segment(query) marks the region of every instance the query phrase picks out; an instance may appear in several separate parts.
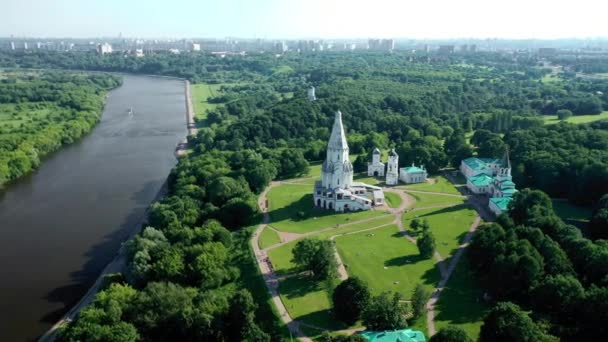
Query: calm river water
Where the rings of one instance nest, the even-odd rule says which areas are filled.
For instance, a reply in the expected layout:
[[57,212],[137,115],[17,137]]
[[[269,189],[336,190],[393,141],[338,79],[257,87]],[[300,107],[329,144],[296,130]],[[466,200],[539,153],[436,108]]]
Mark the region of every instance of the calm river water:
[[[124,76],[124,85],[110,93],[101,122],[81,141],[60,150],[45,161],[37,172],[8,187],[0,196],[0,341],[20,341],[33,340],[44,332],[83,295],[107,263],[112,260],[129,230],[141,223],[146,208],[154,198],[176,161],[173,152],[177,143],[186,136],[184,81],[135,76]],[[132,116],[127,113],[131,106],[134,112]]]

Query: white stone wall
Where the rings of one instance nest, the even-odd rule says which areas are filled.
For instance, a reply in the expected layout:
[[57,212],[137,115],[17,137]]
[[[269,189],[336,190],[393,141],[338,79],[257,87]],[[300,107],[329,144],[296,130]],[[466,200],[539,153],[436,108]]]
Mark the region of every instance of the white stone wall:
[[399,175],[398,174],[399,170],[398,169],[398,156],[390,156],[389,154],[389,159],[387,164],[386,179],[386,184],[389,185],[394,185],[398,184]]

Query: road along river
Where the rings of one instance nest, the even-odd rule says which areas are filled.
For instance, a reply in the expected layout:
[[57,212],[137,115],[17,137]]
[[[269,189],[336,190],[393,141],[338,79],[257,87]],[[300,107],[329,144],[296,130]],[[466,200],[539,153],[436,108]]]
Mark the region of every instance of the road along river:
[[146,209],[156,196],[176,161],[174,154],[176,144],[187,135],[186,127],[184,82],[180,80],[124,75],[124,85],[110,92],[101,121],[91,133],[78,142],[65,147],[45,160],[38,171],[9,186],[0,193],[0,341],[24,341],[36,339],[61,317],[87,290],[107,263],[113,259],[121,244],[141,223]]

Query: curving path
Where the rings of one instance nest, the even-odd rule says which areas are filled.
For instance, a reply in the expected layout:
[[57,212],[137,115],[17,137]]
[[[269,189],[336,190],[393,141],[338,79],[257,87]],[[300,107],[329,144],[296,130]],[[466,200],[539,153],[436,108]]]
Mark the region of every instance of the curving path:
[[[281,299],[278,290],[279,281],[297,275],[293,274],[278,277],[274,271],[267,253],[268,251],[282,246],[291,241],[356,224],[362,223],[391,215],[396,216],[392,222],[360,230],[333,235],[329,239],[333,241],[340,236],[354,234],[377,229],[395,224],[403,236],[410,242],[416,244],[416,239],[407,233],[402,220],[404,213],[416,203],[415,199],[406,192],[412,192],[427,193],[446,196],[466,198],[468,203],[478,210],[478,214],[459,248],[450,260],[449,265],[446,265],[446,260],[436,251],[434,257],[440,270],[441,278],[427,304],[427,329],[430,336],[434,335],[436,331],[434,322],[435,314],[435,306],[442,291],[474,234],[482,218],[487,215],[479,211],[484,207],[475,202],[472,196],[450,194],[446,193],[390,188],[384,188],[385,192],[395,193],[401,197],[401,204],[398,208],[379,207],[383,210],[387,210],[389,214],[364,219],[326,228],[319,230],[302,234],[281,232],[271,226],[267,206],[267,194],[273,188],[282,184],[289,184],[310,186],[310,184],[300,184],[289,181],[277,181],[272,183],[259,195],[258,204],[263,213],[263,221],[256,229],[250,242],[255,256],[258,267],[262,275],[269,293],[282,321],[288,328],[292,335],[303,341],[311,341],[299,328],[303,326],[319,330],[325,329],[306,323],[297,321],[292,318]],[[271,229],[279,234],[281,242],[263,249],[259,248],[259,237],[264,229]],[[342,280],[348,279],[348,274],[339,254],[336,249],[335,254],[338,265],[338,277]],[[457,206],[462,204],[450,205],[452,204],[414,208],[410,210],[419,210],[435,208],[443,208]],[[362,330],[362,328],[337,331],[341,333],[351,334]]]

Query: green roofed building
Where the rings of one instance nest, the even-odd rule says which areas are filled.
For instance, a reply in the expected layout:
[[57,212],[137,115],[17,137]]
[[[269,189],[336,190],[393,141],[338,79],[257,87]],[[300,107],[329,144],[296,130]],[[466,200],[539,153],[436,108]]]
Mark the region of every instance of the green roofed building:
[[426,342],[424,334],[420,331],[408,329],[403,330],[385,331],[381,332],[367,331],[361,333],[362,336],[371,342]]
[[413,162],[412,165],[408,167],[404,167],[400,169],[399,180],[403,182],[408,184],[417,183],[422,183],[427,181],[427,172],[424,166],[417,167]]
[[508,204],[512,201],[512,197],[493,197],[489,199],[489,209],[497,216],[507,211],[508,209]]
[[465,159],[461,162],[460,170],[467,180],[467,187],[473,194],[484,194],[489,196],[490,200],[488,204],[489,208],[498,216],[507,210],[510,199],[517,191],[511,175],[511,165],[508,152],[506,150],[502,159],[472,157]]

